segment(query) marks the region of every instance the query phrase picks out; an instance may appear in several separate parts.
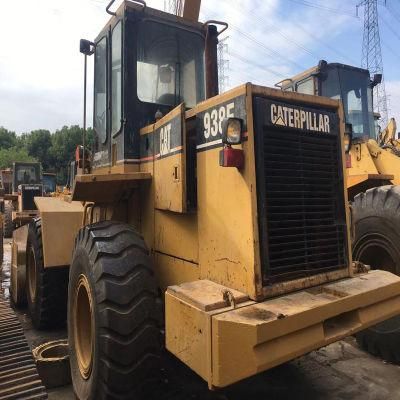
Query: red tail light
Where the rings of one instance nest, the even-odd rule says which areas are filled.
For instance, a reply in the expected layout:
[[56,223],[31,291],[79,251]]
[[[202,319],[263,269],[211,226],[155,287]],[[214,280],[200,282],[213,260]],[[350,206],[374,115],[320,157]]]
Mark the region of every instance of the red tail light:
[[224,149],[220,151],[220,166],[225,167],[235,167],[241,170],[244,166],[244,153],[242,149],[235,149],[231,147],[227,146],[228,147],[224,147]]

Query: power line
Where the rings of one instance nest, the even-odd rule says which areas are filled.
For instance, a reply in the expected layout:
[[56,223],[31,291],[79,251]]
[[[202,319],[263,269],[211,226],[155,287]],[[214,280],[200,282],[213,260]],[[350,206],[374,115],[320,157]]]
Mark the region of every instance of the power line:
[[289,1],[309,7],[333,13],[338,14],[349,16],[354,18],[358,18],[356,14],[355,16],[349,9],[349,12],[343,11],[341,9],[337,9],[321,5],[322,4],[317,4],[304,0],[289,0]]
[[296,62],[292,60],[289,59],[281,54],[277,51],[267,46],[263,43],[261,42],[253,36],[243,31],[237,27],[233,25],[231,25],[232,30],[236,31],[237,33],[264,50],[269,56],[274,56],[281,59],[290,64],[301,70],[304,70],[305,68]]
[[399,22],[400,22],[400,14],[393,8],[387,4],[386,5],[387,9],[391,11],[390,15],[394,18]]
[[264,65],[259,64],[255,62],[245,58],[237,53],[230,50],[229,54],[233,57],[250,66],[255,67],[264,71],[266,71],[280,79],[288,77],[279,73]]
[[[356,65],[358,62],[339,50],[335,48],[317,36],[312,32],[306,29],[300,24],[294,21],[290,21],[291,24],[295,26],[304,33],[310,37],[315,41],[319,42],[323,47],[328,49],[343,59],[346,60],[352,64]],[[306,48],[305,46],[300,44],[296,41],[290,38],[286,35],[278,28],[277,29],[275,24],[273,27],[281,36],[285,38],[290,42],[301,48],[306,52],[311,55],[316,56],[318,60],[322,58],[313,51]],[[265,21],[258,17],[257,17],[255,12],[252,10],[249,12],[259,21],[265,26]],[[287,16],[281,12],[275,10],[276,13],[283,18],[287,18]],[[238,4],[237,0],[235,4]],[[224,0],[225,2],[228,0]]]
[[[290,43],[294,44],[297,47],[301,49],[306,53],[320,60],[320,56],[315,53],[310,49],[309,49],[300,43],[291,38],[284,33],[274,24],[270,21],[269,20],[267,26],[265,21],[266,20],[264,20],[257,16],[258,15],[254,12],[254,8],[248,12],[252,15],[255,20],[260,22],[262,24],[263,28],[273,28],[275,33],[279,34],[281,36],[285,39]],[[236,13],[241,15],[241,14],[237,9],[233,9]]]
[[[249,41],[255,44],[259,47],[263,49],[269,56],[274,56],[283,60],[287,63],[291,64],[300,70],[304,70],[305,68],[296,62],[288,58],[281,54],[277,51],[265,45],[265,44],[248,33],[243,31],[235,25],[230,24],[231,29],[235,31],[240,35],[244,37]],[[203,6],[203,10],[207,11],[208,15],[205,19],[215,19],[210,17],[210,11],[212,16],[212,11],[204,7]]]
[[388,21],[384,19],[382,15],[379,16],[379,17],[381,20],[387,27],[397,38],[398,39],[400,40],[400,34],[392,28],[392,27]]
[[400,56],[398,52],[397,54],[396,50],[395,52],[392,47],[388,45],[385,41],[382,41],[382,43],[391,53],[392,54],[400,59]]

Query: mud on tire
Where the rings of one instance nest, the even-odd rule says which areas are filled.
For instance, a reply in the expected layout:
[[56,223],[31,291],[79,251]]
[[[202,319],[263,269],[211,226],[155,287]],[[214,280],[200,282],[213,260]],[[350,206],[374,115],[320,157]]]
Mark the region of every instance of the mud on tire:
[[150,258],[145,243],[141,237],[131,226],[118,222],[104,221],[87,226],[81,229],[77,237],[70,271],[68,313],[68,329],[72,380],[75,394],[79,399],[132,399],[153,398],[149,394],[154,386],[159,382],[161,373],[160,366],[161,340],[160,329],[162,318],[162,313]]
[[26,257],[26,294],[29,312],[33,323],[36,329],[46,329],[65,325],[67,312],[68,274],[68,267],[44,268],[43,257],[43,251],[41,227],[41,218],[36,218],[31,221],[29,226],[28,233]]
[[[353,259],[358,260],[370,265],[372,269],[384,269],[400,276],[400,187],[389,185],[371,189],[354,197],[353,214],[355,226],[355,238],[353,248]],[[356,338],[360,346],[369,352],[391,362],[400,363],[400,316],[390,319],[357,334]]]

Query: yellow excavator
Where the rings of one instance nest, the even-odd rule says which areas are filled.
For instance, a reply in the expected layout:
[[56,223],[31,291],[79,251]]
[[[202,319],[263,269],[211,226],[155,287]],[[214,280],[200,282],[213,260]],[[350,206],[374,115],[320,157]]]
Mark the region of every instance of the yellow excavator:
[[[382,75],[376,75],[371,78],[368,70],[338,63],[328,63],[322,59],[318,65],[290,78],[276,84],[283,90],[323,96],[342,100],[344,116],[347,127],[347,138],[349,150],[347,157],[347,182],[348,196],[352,203],[351,209],[354,224],[353,259],[365,263],[373,269],[378,267],[400,275],[400,192],[400,142],[396,136],[396,120],[391,118],[387,127],[381,131],[377,126],[379,115],[373,112],[373,87],[381,83]],[[400,362],[400,349],[398,345],[400,337],[400,318],[395,318],[360,333],[357,337],[359,343],[370,352],[381,356],[385,359],[394,362]]]

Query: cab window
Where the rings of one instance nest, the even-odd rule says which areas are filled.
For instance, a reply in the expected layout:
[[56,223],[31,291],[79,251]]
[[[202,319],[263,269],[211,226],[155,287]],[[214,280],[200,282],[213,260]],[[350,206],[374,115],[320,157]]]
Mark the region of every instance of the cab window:
[[204,55],[204,38],[199,34],[163,24],[147,21],[140,24],[139,29],[137,63],[137,79],[138,97],[141,101],[173,106],[185,102],[187,107],[192,107],[205,98]]
[[94,91],[94,128],[98,136],[102,143],[105,143],[107,139],[107,97],[106,93],[107,83],[107,40],[105,37],[97,43],[95,53],[95,68]]
[[309,78],[305,80],[298,83],[297,86],[297,92],[305,94],[313,95],[315,94],[314,89],[314,80],[313,78]]

